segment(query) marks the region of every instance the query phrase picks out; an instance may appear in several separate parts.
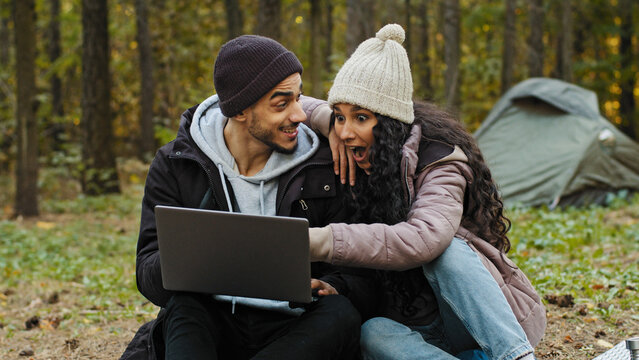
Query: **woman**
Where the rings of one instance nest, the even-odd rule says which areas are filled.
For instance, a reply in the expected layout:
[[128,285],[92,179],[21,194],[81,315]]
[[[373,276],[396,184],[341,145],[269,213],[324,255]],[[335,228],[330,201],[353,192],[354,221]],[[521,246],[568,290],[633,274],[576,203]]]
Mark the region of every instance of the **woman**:
[[362,43],[340,70],[329,93],[328,101],[333,110],[334,131],[344,143],[360,170],[356,184],[351,189],[350,206],[354,212],[353,224],[335,224],[310,230],[312,259],[338,264],[383,269],[380,273],[384,290],[382,316],[369,320],[363,325],[361,343],[364,357],[372,359],[440,359],[471,358],[475,348],[474,358],[509,359],[534,359],[532,344],[538,343],[545,327],[545,312],[539,298],[525,276],[505,255],[510,246],[507,234],[511,222],[502,213],[503,206],[489,171],[471,135],[445,112],[432,105],[412,103],[412,82],[407,55],[402,46],[404,31],[399,25],[391,24],[381,29],[375,37]]

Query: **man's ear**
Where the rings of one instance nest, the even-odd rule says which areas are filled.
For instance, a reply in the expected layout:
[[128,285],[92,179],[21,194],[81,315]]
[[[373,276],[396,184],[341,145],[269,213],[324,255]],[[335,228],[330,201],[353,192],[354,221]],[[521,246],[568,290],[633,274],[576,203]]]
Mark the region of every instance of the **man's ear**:
[[244,110],[232,117],[236,120],[242,122],[247,120],[248,116],[248,111],[246,110]]

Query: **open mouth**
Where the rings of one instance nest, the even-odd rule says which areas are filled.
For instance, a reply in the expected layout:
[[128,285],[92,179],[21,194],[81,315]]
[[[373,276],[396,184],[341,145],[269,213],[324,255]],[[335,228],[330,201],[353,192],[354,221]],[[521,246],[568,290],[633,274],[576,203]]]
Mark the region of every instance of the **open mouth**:
[[365,160],[367,150],[366,147],[352,146],[348,148],[352,151],[355,161],[359,162],[363,160]]

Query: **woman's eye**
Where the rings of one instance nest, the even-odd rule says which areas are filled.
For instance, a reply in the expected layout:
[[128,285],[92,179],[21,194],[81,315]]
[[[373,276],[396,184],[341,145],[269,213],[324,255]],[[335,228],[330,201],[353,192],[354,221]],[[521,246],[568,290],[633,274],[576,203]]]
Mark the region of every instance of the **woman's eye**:
[[343,122],[345,119],[343,115],[336,115],[335,118],[335,120],[339,122]]
[[368,118],[368,116],[364,115],[358,115],[357,117],[358,121],[362,122],[367,120]]

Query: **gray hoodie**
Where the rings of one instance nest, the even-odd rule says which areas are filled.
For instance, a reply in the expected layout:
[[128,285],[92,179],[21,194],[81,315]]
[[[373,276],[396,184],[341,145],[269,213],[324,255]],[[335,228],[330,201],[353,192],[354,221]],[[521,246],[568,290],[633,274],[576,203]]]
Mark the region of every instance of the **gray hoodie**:
[[[191,136],[196,144],[217,166],[223,185],[225,176],[229,180],[235,195],[235,199],[231,199],[225,187],[226,200],[230,211],[243,213],[275,216],[276,211],[275,207],[279,176],[283,174],[311,157],[319,147],[319,140],[316,134],[303,124],[299,124],[298,143],[296,150],[291,154],[285,154],[274,151],[269,158],[263,169],[253,176],[248,177],[240,174],[237,170],[235,160],[226,146],[223,135],[223,131],[228,119],[220,112],[218,95],[213,95],[199,105],[194,115],[190,129]],[[288,302],[249,298],[215,295],[217,300],[243,304],[244,305],[295,314],[300,314],[303,309],[292,309],[288,306]]]

